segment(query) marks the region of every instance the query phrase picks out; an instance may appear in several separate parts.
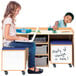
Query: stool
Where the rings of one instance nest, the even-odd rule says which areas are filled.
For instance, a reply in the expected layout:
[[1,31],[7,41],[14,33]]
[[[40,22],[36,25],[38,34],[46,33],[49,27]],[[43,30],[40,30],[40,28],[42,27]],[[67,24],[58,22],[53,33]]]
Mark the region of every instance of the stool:
[[21,71],[23,75],[25,75],[26,65],[26,52],[25,48],[21,48],[7,47],[3,47],[2,50],[1,56],[2,54],[1,58],[2,56],[1,61],[1,70],[5,72],[5,75],[8,75],[8,71]]

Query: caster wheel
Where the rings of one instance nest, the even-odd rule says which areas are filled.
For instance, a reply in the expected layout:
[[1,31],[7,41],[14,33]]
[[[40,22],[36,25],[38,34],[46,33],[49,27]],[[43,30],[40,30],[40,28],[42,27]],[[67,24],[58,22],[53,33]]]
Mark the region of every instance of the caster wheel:
[[72,67],[72,64],[69,64],[69,67]]
[[53,67],[56,68],[56,64],[53,64]]
[[25,71],[22,71],[22,75],[25,75]]
[[4,71],[6,76],[7,74],[8,76],[8,71]]

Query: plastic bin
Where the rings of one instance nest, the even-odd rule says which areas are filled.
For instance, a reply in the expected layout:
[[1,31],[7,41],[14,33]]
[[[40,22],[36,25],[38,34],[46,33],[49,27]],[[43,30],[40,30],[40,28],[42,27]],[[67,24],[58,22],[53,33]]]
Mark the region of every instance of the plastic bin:
[[38,66],[46,66],[48,64],[47,61],[48,57],[35,57],[35,65]]
[[19,33],[29,33],[33,31],[31,29],[27,29],[23,28],[21,29],[16,29],[16,32]]
[[41,46],[36,46],[36,54],[47,54],[47,45],[43,45]]
[[35,40],[35,42],[46,42],[47,38],[45,37],[36,37]]

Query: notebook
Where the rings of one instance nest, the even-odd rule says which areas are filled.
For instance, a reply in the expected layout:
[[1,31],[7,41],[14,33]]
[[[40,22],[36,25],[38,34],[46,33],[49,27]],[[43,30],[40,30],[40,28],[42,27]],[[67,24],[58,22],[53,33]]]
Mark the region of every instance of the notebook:
[[31,40],[14,40],[17,42],[33,42],[36,36],[37,32],[39,28],[40,27],[37,27],[35,32]]

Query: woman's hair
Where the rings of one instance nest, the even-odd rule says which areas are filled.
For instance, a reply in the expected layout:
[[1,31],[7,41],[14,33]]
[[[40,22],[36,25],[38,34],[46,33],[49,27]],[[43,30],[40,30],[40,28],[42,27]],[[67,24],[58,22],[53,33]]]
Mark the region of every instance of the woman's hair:
[[9,16],[13,19],[17,8],[21,8],[20,4],[14,1],[10,1],[7,6],[6,9],[4,16],[4,18],[2,22],[3,24],[4,19],[8,16]]

